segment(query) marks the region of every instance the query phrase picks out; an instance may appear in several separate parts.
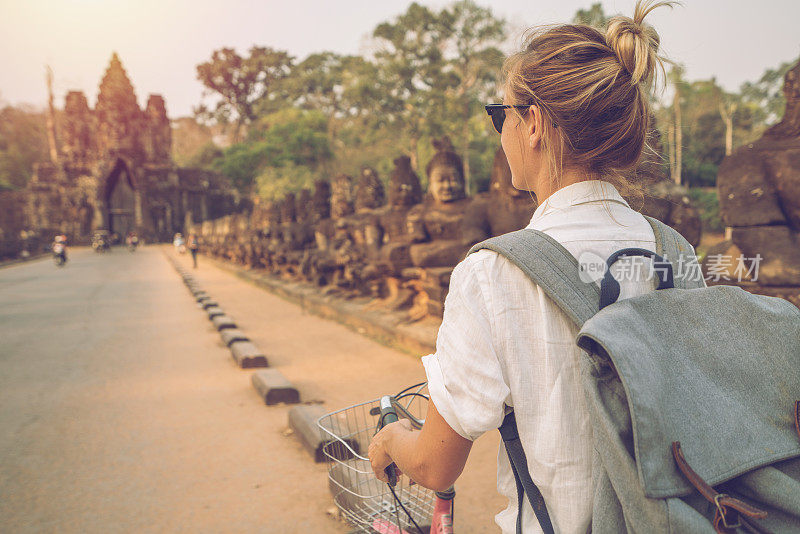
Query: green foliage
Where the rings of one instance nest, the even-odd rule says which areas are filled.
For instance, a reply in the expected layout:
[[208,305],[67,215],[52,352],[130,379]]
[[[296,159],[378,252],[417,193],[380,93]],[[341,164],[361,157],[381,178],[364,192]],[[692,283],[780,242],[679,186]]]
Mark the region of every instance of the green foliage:
[[699,211],[702,223],[703,230],[710,232],[724,232],[724,224],[721,218],[717,190],[714,188],[701,188],[695,187],[688,190],[688,195],[692,200],[694,205]]
[[263,188],[263,183],[256,183],[256,177],[263,175],[266,168],[283,169],[307,168],[313,173],[318,171],[332,156],[326,132],[327,122],[324,116],[318,112],[288,108],[261,118],[250,131],[246,140],[228,147],[220,156],[213,158],[211,164],[214,169],[229,177],[236,188],[245,195],[252,193],[256,184],[259,190]]
[[0,111],[0,190],[19,189],[24,188],[31,177],[34,163],[49,160],[46,131],[45,118],[43,113],[26,107],[19,107],[5,106]]
[[751,105],[750,108],[755,116],[756,120],[772,124],[780,120],[784,112],[786,102],[782,89],[784,81],[784,77],[789,69],[800,60],[800,56],[793,61],[783,63],[774,69],[767,69],[757,82],[746,82],[742,85],[740,90],[743,101]]
[[218,99],[212,109],[202,104],[194,111],[199,118],[212,119],[225,123],[234,120],[236,127],[233,138],[237,139],[242,125],[250,123],[256,118],[256,106],[264,107],[265,102],[273,103],[279,100],[280,83],[289,73],[293,59],[286,52],[264,47],[252,46],[248,56],[241,56],[233,48],[224,48],[214,51],[210,60],[197,66],[197,78],[205,86],[207,95],[214,95]]
[[320,176],[309,167],[305,165],[297,165],[290,161],[280,166],[269,166],[264,168],[256,179],[257,194],[262,198],[266,200],[276,200],[282,198],[288,192],[296,192],[305,187],[312,188],[315,180]]
[[573,18],[573,24],[583,24],[604,29],[608,22],[609,18],[605,13],[601,2],[595,2],[587,9],[579,9]]

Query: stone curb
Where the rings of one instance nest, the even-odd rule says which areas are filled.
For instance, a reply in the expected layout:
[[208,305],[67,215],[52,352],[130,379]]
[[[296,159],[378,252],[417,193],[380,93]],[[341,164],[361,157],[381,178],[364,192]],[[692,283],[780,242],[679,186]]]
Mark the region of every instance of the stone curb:
[[[288,425],[317,464],[327,460],[326,452],[340,461],[344,461],[353,457],[352,452],[341,442],[331,437],[323,439],[323,433],[318,424],[318,420],[326,414],[326,410],[321,405],[300,405],[290,408],[288,415]],[[357,441],[347,439],[347,445],[359,454],[359,447]]]
[[234,360],[240,368],[253,368],[268,367],[268,361],[266,356],[258,349],[256,345],[249,341],[233,341],[230,346],[231,354]]
[[222,341],[229,348],[233,342],[249,342],[250,340],[241,330],[233,328],[225,329],[220,332]]
[[264,401],[266,405],[274,405],[279,403],[296,404],[300,402],[300,397],[296,388],[278,371],[274,369],[263,369],[253,373],[252,378],[252,383],[258,394]]
[[236,328],[236,324],[234,320],[230,316],[224,315],[217,315],[219,316],[212,317],[211,320],[213,324],[218,331],[221,331],[225,329],[231,329]]
[[218,306],[214,306],[212,307],[206,308],[206,312],[210,321],[215,317],[224,315],[224,311],[219,307]]
[[223,260],[204,256],[211,264],[288,301],[301,306],[304,310],[324,318],[336,321],[363,335],[392,348],[399,349],[418,357],[435,352],[435,342],[438,325],[434,328],[428,327],[431,332],[420,332],[414,327],[398,323],[397,317],[373,315],[363,310],[363,305],[350,301],[322,296],[317,288],[296,283],[288,283],[274,278],[267,274],[247,270]]

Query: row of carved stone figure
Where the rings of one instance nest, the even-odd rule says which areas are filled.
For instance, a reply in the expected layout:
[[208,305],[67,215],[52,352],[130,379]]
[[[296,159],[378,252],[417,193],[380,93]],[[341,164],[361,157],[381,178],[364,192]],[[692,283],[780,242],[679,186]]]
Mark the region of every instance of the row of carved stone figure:
[[[462,160],[453,150],[448,139],[435,141],[436,153],[426,168],[428,191],[423,196],[419,178],[412,169],[408,157],[398,157],[388,182],[388,199],[386,203],[383,183],[372,168],[364,168],[356,181],[345,175],[339,175],[330,182],[318,180],[313,191],[304,188],[298,195],[289,193],[281,201],[257,204],[251,215],[234,215],[204,223],[199,229],[207,253],[255,268],[260,268],[285,278],[302,280],[350,295],[365,295],[382,299],[390,307],[410,307],[411,317],[416,318],[429,314],[441,315],[452,268],[463,258],[471,245],[486,238],[522,228],[528,224],[537,205],[534,194],[516,189],[511,185],[511,173],[501,148],[496,154],[488,192],[470,196],[466,195]],[[700,236],[699,218],[684,195],[677,193],[659,179],[644,169],[638,179],[651,191],[636,207],[675,226],[696,244]]]

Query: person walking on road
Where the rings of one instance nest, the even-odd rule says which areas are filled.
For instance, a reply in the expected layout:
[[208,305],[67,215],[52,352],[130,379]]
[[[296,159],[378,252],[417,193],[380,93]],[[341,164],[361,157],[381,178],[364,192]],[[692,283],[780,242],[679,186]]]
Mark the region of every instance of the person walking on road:
[[193,264],[193,268],[197,269],[197,256],[199,249],[199,241],[196,234],[192,233],[189,237],[189,248],[192,256]]

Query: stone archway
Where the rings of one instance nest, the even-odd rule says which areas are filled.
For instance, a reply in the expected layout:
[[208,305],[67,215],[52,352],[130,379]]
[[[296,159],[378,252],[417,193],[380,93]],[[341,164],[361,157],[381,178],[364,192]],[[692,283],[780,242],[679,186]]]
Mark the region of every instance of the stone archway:
[[107,219],[108,231],[124,237],[127,233],[136,230],[136,186],[129,168],[122,159],[118,159],[105,181],[104,197],[107,213]]

